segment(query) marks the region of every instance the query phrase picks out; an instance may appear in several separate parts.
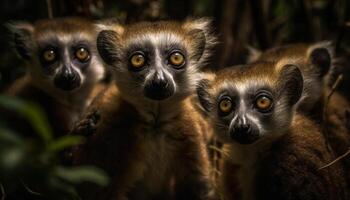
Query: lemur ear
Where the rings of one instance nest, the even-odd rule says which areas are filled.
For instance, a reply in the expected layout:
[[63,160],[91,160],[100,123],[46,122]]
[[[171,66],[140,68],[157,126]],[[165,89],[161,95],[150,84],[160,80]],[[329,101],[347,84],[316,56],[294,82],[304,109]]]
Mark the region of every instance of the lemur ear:
[[315,66],[319,72],[319,76],[322,77],[324,77],[328,72],[331,67],[332,52],[330,43],[318,43],[310,47],[309,54],[309,62]]
[[18,53],[22,58],[27,60],[31,59],[31,55],[33,44],[34,46],[33,40],[33,36],[34,28],[32,24],[25,22],[13,22],[15,23],[11,23],[7,24],[7,28],[11,31],[11,34],[13,38],[14,47]]
[[194,29],[189,32],[188,35],[193,38],[193,41],[195,41],[195,46],[196,52],[193,53],[192,58],[193,58],[197,61],[199,61],[203,55],[205,50],[206,44],[206,38],[205,34],[202,30],[198,29]]
[[112,30],[104,30],[100,32],[97,37],[97,49],[102,59],[106,64],[111,65],[118,61],[118,48],[119,50],[118,43],[118,33]]
[[286,95],[289,101],[290,105],[293,105],[297,103],[301,97],[303,89],[303,78],[302,74],[300,70],[296,65],[288,64],[282,67],[279,79],[280,86],[279,90],[281,95],[284,96]]
[[197,95],[200,105],[203,109],[206,112],[210,112],[212,109],[212,104],[209,92],[208,91],[210,84],[210,80],[206,79],[201,79],[203,80],[200,80],[197,86]]
[[201,18],[199,19],[192,19],[188,20],[183,23],[183,27],[189,37],[194,43],[194,47],[195,51],[192,56],[194,59],[200,62],[206,62],[210,55],[210,51],[214,48],[217,43],[217,39],[211,27],[211,20],[207,18]]
[[249,45],[245,48],[248,50],[247,61],[247,63],[252,63],[258,60],[262,53],[261,51]]

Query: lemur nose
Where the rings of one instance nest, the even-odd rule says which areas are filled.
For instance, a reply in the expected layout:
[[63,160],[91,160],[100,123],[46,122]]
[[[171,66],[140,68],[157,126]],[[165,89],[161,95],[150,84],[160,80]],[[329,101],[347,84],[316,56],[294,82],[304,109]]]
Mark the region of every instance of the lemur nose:
[[149,84],[146,84],[145,89],[145,96],[154,100],[163,100],[169,97],[174,93],[174,89],[166,78],[155,77]]
[[55,86],[63,90],[70,91],[68,90],[72,90],[78,87],[81,83],[80,83],[81,81],[80,76],[72,68],[68,67],[64,67],[59,74],[57,74],[54,80],[54,82]]
[[242,124],[235,127],[235,133],[239,135],[248,134],[250,134],[252,130],[250,125],[248,124]]
[[69,81],[70,80],[74,80],[76,77],[76,75],[70,67],[65,67],[62,72],[62,78],[63,78]]
[[153,80],[152,83],[153,87],[158,87],[160,89],[167,88],[169,84],[167,80],[163,78],[157,78]]
[[242,123],[235,125],[230,134],[231,138],[241,144],[250,144],[257,140],[259,137],[259,135],[257,131],[253,128],[251,124],[242,124]]

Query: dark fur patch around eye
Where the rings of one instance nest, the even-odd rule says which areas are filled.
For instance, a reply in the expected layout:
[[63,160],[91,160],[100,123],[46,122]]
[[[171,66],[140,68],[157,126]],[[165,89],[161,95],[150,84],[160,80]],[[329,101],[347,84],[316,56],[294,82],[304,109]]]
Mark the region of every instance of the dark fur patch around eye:
[[327,74],[331,66],[331,56],[327,48],[317,48],[312,51],[310,57],[312,65],[313,64],[318,67],[320,72],[320,76],[322,77],[326,74]]
[[154,47],[150,42],[144,42],[146,43],[136,44],[138,43],[132,44],[131,43],[128,47],[127,53],[127,57],[129,58],[136,52],[143,52],[145,55],[150,56],[154,55],[155,48]]
[[100,55],[102,59],[106,64],[111,65],[117,61],[118,61],[118,44],[117,33],[111,30],[104,30],[99,33],[97,39],[97,48]]

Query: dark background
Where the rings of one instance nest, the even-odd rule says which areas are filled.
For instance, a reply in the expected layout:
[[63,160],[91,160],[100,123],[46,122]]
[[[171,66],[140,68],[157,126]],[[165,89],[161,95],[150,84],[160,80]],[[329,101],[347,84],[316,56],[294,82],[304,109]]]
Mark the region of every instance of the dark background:
[[[343,68],[335,74],[344,74],[344,80],[337,88],[341,91],[345,91],[345,95],[350,99],[350,91],[349,87],[350,79],[350,51],[349,47],[350,41],[350,0],[344,0],[182,0],[31,0],[1,0],[0,5],[0,149],[0,200],[6,193],[10,200],[13,194],[25,194],[31,197],[26,199],[78,199],[74,186],[86,181],[102,185],[108,184],[108,179],[102,171],[85,167],[71,168],[62,164],[59,160],[61,154],[65,148],[81,143],[82,139],[69,135],[59,138],[53,138],[45,116],[40,111],[40,106],[21,101],[1,95],[1,91],[5,89],[17,78],[25,73],[24,63],[20,60],[11,46],[12,37],[6,27],[6,23],[19,20],[33,22],[39,19],[46,19],[51,12],[53,17],[74,16],[82,16],[94,19],[115,17],[123,23],[130,23],[145,20],[158,20],[163,19],[182,20],[188,17],[211,17],[213,21],[213,27],[219,38],[220,43],[209,67],[215,70],[231,65],[244,63],[247,56],[247,45],[263,50],[268,48],[290,43],[303,42],[309,43],[326,40],[333,41],[337,56],[344,57]],[[1,118],[3,114],[2,108],[6,108],[15,112],[29,122],[36,129],[37,137],[33,138],[22,138],[12,130],[5,125]],[[45,194],[47,198],[43,198],[40,193]],[[39,195],[34,191],[40,191]]]
[[[165,19],[180,20],[190,17],[199,17],[203,16],[212,17],[215,30],[219,36],[221,42],[213,59],[211,67],[218,68],[235,64],[242,64],[245,60],[247,53],[246,46],[250,45],[260,49],[264,49],[278,45],[296,42],[311,42],[325,40],[332,40],[339,50],[346,52],[349,39],[349,29],[346,23],[349,18],[350,4],[349,0],[73,0],[37,0],[33,1],[23,0],[1,0],[0,5],[1,14],[0,21],[2,25],[14,20],[28,21],[32,22],[38,19],[48,18],[48,9],[52,10],[53,17],[70,16],[84,16],[96,19],[107,17],[116,17],[122,22],[129,23],[144,20],[154,20]],[[24,72],[23,64],[17,57],[11,47],[11,38],[4,25],[0,28],[0,91],[7,87],[13,80]]]

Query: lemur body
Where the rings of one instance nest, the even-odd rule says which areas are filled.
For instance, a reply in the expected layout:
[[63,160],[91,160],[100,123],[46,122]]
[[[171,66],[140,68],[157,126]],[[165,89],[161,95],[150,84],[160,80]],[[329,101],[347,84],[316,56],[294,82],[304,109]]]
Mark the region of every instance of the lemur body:
[[[255,52],[251,57],[250,62],[273,61],[279,61],[292,58],[302,71],[304,78],[304,89],[302,98],[297,106],[297,110],[309,116],[318,123],[322,125],[322,130],[326,135],[328,141],[338,157],[347,152],[350,146],[350,130],[346,125],[348,122],[346,115],[347,110],[350,110],[350,105],[348,99],[339,92],[337,90],[333,91],[331,98],[327,99],[332,89],[332,87],[337,77],[332,77],[336,74],[337,69],[341,67],[338,60],[334,59],[332,49],[329,43],[322,42],[311,45],[301,44],[288,45],[274,48],[262,53]],[[346,164],[346,169],[350,168],[350,159],[343,159]],[[350,185],[350,173],[348,173],[348,179]]]
[[94,96],[105,88],[107,84],[102,81],[105,74],[103,63],[97,53],[96,45],[97,29],[93,22],[87,20],[76,18],[56,18],[58,19],[36,21],[34,24],[24,23],[14,23],[10,27],[14,34],[14,45],[21,58],[24,59],[27,65],[27,74],[22,78],[18,80],[7,90],[6,94],[19,97],[25,100],[34,102],[42,106],[54,128],[54,132],[56,136],[67,133],[72,127],[79,116],[91,102]]
[[[224,157],[223,173],[221,177],[221,182],[225,199],[242,199],[246,200],[259,199],[349,199],[349,187],[343,177],[344,170],[339,162],[327,168],[319,169],[334,160],[334,155],[327,149],[324,137],[314,122],[303,115],[295,111],[295,106],[302,95],[303,82],[302,75],[298,67],[282,60],[278,62],[265,62],[255,63],[245,66],[238,66],[221,70],[217,74],[214,80],[203,80],[199,86],[198,91],[199,98],[205,110],[209,113],[216,135],[224,144],[224,149],[227,153]],[[229,188],[234,185],[241,191],[240,195],[235,194],[236,188]]]
[[[208,21],[201,19],[182,23],[170,22],[140,23],[127,26],[116,24],[112,30],[103,31],[99,34],[98,41],[99,52],[106,63],[112,66],[116,80],[116,87],[111,87],[99,101],[92,105],[91,112],[99,110],[101,117],[95,128],[96,130],[86,143],[75,149],[72,154],[74,164],[91,164],[96,165],[107,171],[112,180],[110,185],[104,189],[89,188],[91,193],[87,194],[85,189],[82,193],[88,199],[169,199],[163,193],[173,194],[175,199],[209,199],[214,198],[211,190],[209,178],[210,168],[205,141],[203,137],[205,128],[201,115],[194,109],[191,98],[197,82],[198,70],[208,57],[210,49],[214,43],[214,39],[208,27]],[[169,188],[174,191],[168,193]]]

